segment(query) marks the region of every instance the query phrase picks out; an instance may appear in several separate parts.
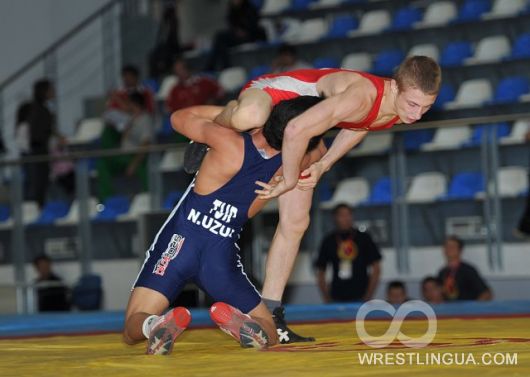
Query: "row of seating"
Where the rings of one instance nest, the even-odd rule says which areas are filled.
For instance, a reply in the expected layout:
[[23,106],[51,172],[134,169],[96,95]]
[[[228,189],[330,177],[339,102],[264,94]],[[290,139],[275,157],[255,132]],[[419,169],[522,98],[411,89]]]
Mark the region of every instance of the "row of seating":
[[[480,172],[463,172],[455,174],[448,185],[447,178],[444,174],[437,172],[426,172],[413,177],[406,193],[406,200],[410,203],[429,203],[442,200],[483,199],[485,195],[485,178]],[[319,206],[323,209],[331,209],[341,203],[347,203],[353,206],[368,205],[384,205],[392,202],[392,182],[387,176],[375,181],[371,191],[368,181],[363,178],[348,178],[339,183],[330,200],[322,202]],[[499,192],[500,197],[516,197],[527,194],[528,189],[528,169],[523,166],[502,167],[498,172]]]
[[[134,196],[131,201],[129,197],[122,195],[118,195],[110,197],[101,204],[94,198],[89,198],[88,202],[89,216],[91,220],[95,222],[110,221],[134,221],[142,214],[148,212],[151,208],[151,196],[147,193],[141,193]],[[76,225],[79,221],[80,215],[79,202],[75,199],[71,204],[66,201],[60,200],[54,200],[46,203],[41,210],[35,201],[23,202],[22,209],[23,223],[26,225]],[[6,229],[12,227],[14,223],[9,205],[0,205],[0,229]],[[171,210],[183,194],[181,191],[173,191],[168,194],[164,200],[162,207],[167,210]]]
[[[448,23],[454,21],[465,21],[471,19],[487,19],[499,17],[507,17],[516,15],[529,10],[530,6],[528,0],[465,0],[459,7],[456,2],[450,1],[441,1],[433,2],[425,7],[418,7],[414,6],[402,8],[396,11],[393,17],[388,16],[396,25],[407,24],[410,22],[431,25],[439,25]],[[291,16],[296,16],[296,11],[304,11],[310,9],[318,9],[327,8],[326,11],[343,11],[342,6],[349,3],[356,3],[369,2],[366,0],[253,0],[253,2],[260,10],[261,15],[267,17],[280,14],[289,11]]]

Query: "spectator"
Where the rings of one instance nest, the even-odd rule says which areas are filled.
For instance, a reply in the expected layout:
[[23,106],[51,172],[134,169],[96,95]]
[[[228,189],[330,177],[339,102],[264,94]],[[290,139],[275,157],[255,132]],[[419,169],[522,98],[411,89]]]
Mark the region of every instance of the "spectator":
[[[522,215],[518,225],[516,229],[515,228],[514,233],[518,238],[529,239],[530,237],[530,191],[527,195],[525,209]],[[530,128],[525,136],[526,142],[530,142]]]
[[30,147],[29,122],[31,111],[32,106],[31,102],[24,102],[18,107],[17,112],[16,122],[15,129],[15,141],[17,149],[17,156],[22,156],[26,155],[30,153]]
[[446,238],[444,246],[444,253],[448,264],[439,271],[438,278],[442,283],[444,296],[446,300],[492,300],[492,292],[478,272],[475,268],[461,259],[461,255],[464,247],[463,241],[455,236],[450,236]]
[[221,70],[230,66],[229,52],[229,48],[242,44],[247,43],[266,40],[266,35],[264,30],[259,24],[259,12],[250,0],[230,0],[229,2],[227,18],[229,29],[217,32],[214,38],[212,49],[206,66],[206,70],[213,71],[217,69]]
[[180,109],[191,106],[209,104],[214,104],[216,101],[221,100],[224,95],[223,91],[219,84],[215,80],[205,76],[197,75],[191,73],[187,64],[183,59],[179,58],[175,60],[173,67],[177,82],[170,92],[166,100],[166,106],[169,114]]
[[158,79],[169,71],[173,60],[181,52],[181,48],[179,40],[179,25],[177,9],[175,6],[171,5],[165,8],[160,25],[158,30],[154,49],[151,52],[149,57],[150,77]]
[[[317,270],[317,280],[324,302],[337,301],[365,301],[371,299],[377,287],[381,270],[380,264],[381,256],[378,248],[368,233],[359,231],[354,225],[352,210],[347,204],[339,204],[333,211],[336,229],[323,239],[315,266]],[[332,264],[333,276],[330,289],[325,280],[325,272],[328,264]]]
[[407,293],[405,285],[402,281],[395,280],[388,283],[387,290],[387,301],[394,306],[398,306],[409,300],[407,297]]
[[272,66],[272,73],[278,73],[295,70],[311,68],[311,65],[308,63],[299,59],[297,55],[297,51],[295,47],[291,45],[287,44],[283,44],[278,48],[276,57],[273,61]]
[[437,304],[445,302],[443,296],[442,286],[439,280],[432,276],[428,276],[423,279],[421,287],[422,291],[423,300],[431,304]]
[[38,309],[40,312],[49,311],[70,311],[69,289],[62,283],[62,279],[52,272],[51,261],[46,255],[40,255],[34,259],[33,264],[37,274],[36,282],[38,302]]
[[[113,194],[112,185],[112,179],[115,174],[124,174],[129,177],[135,175],[139,177],[141,181],[143,191],[147,190],[147,168],[145,158],[145,153],[140,151],[133,155],[123,155],[100,158],[98,161],[98,170],[99,198],[101,202]],[[121,137],[120,148],[125,151],[130,150],[149,145],[153,140],[152,119],[146,108],[145,97],[141,93],[136,92],[129,94],[128,103],[130,104],[129,113],[131,119],[128,123]]]
[[[57,136],[60,143],[66,143],[65,139],[57,132],[55,122],[54,108],[55,92],[52,83],[46,79],[42,79],[35,83],[33,89],[33,100],[29,114],[28,122],[29,128],[29,138],[30,156],[49,155],[49,146],[52,136]],[[48,162],[39,162],[28,165],[28,196],[30,200],[34,200],[42,207],[46,198],[49,182],[50,167]]]

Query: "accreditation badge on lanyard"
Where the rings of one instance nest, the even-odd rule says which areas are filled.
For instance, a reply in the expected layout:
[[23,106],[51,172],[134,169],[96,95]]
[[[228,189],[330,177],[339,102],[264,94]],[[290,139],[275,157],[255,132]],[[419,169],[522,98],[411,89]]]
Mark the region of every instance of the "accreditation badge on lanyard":
[[338,277],[344,280],[352,278],[353,273],[352,262],[356,259],[358,255],[358,251],[357,246],[353,240],[353,234],[344,239],[337,235],[336,239],[337,243],[337,253],[339,260],[339,264]]

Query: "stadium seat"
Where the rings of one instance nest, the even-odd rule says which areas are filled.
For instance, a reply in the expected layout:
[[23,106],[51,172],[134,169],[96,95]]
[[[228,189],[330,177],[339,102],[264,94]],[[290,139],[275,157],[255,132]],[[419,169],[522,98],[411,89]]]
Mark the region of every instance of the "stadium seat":
[[530,120],[526,119],[520,119],[515,122],[512,127],[510,134],[500,139],[500,143],[504,145],[519,144],[525,143],[527,133],[530,132]]
[[148,193],[140,193],[135,195],[131,203],[129,210],[125,213],[118,216],[118,220],[123,221],[129,221],[138,219],[139,216],[150,211],[152,207],[151,204],[151,195]]
[[466,126],[462,127],[454,127],[440,128],[436,130],[434,137],[432,141],[424,144],[419,149],[426,151],[430,151],[452,149],[457,149],[470,139],[472,132],[470,126]]
[[372,59],[369,53],[350,53],[344,57],[341,63],[341,67],[347,69],[362,71],[366,72],[371,70],[372,66]]
[[72,290],[72,304],[81,311],[98,310],[102,309],[103,296],[102,281],[101,277],[99,275],[89,274],[81,277]]
[[51,201],[46,203],[39,216],[33,223],[35,225],[40,225],[51,224],[55,223],[55,221],[64,217],[68,214],[69,208],[69,204],[65,201],[58,200],[56,201]]
[[9,220],[10,216],[10,209],[8,205],[3,204],[1,205],[0,206],[0,223],[3,223]]
[[511,48],[509,39],[503,35],[497,35],[495,36],[487,37],[480,40],[476,48],[473,56],[465,59],[465,64],[476,64],[494,62],[500,61],[511,54]]
[[371,192],[366,204],[371,205],[379,205],[390,204],[392,201],[392,186],[390,178],[384,177],[376,181],[372,188]]
[[248,77],[248,81],[252,80],[262,75],[267,74],[271,72],[271,66],[269,65],[260,65],[252,68],[249,73]]
[[245,69],[242,67],[232,67],[222,70],[219,76],[219,83],[223,89],[227,92],[233,92],[240,89],[246,82],[247,76]]
[[364,139],[361,144],[352,149],[347,156],[354,157],[380,154],[388,152],[391,147],[392,143],[392,133],[370,132]]
[[374,59],[373,65],[372,72],[378,75],[385,76],[392,76],[396,67],[405,59],[405,55],[402,51],[398,49],[392,50],[385,50],[378,53]]
[[358,28],[359,24],[358,20],[354,17],[349,15],[344,15],[335,17],[327,33],[326,37],[331,38],[336,38],[343,37],[347,36],[349,32]]
[[289,8],[290,6],[290,0],[265,0],[263,5],[260,11],[261,14],[265,15],[269,15],[279,13]]
[[441,110],[446,103],[449,102],[453,101],[455,98],[455,91],[451,84],[446,83],[441,85],[441,87],[435,102],[433,105],[433,109],[437,110]]
[[495,104],[508,103],[518,102],[520,97],[530,91],[530,82],[528,78],[521,76],[516,77],[508,77],[503,79],[498,85],[495,91],[494,97],[491,103]]
[[494,128],[497,139],[500,139],[509,135],[510,133],[510,128],[507,122],[502,123],[486,124],[482,124],[474,126],[471,137],[463,146],[471,147],[480,145],[482,143],[482,139],[485,132],[489,132],[487,134],[488,141],[492,138],[489,130],[493,127]]
[[298,42],[298,38],[302,31],[302,23],[300,20],[292,18],[282,18],[280,22],[281,24],[280,28],[281,32],[279,37],[281,41],[285,42],[294,43]]
[[308,9],[311,3],[315,2],[315,0],[291,0],[290,10],[298,11]]
[[457,16],[454,22],[466,22],[479,20],[483,14],[488,13],[491,9],[491,4],[489,0],[466,0],[460,8]]
[[513,59],[517,59],[530,58],[530,33],[525,33],[518,36],[513,45],[512,52],[510,57]]
[[261,10],[262,7],[264,3],[264,0],[251,0],[251,2],[255,7],[255,8],[259,10],[257,11]]
[[508,167],[503,167],[499,169],[498,174],[499,192],[500,196],[505,197],[515,197],[527,194],[528,190],[528,168],[520,166],[512,166]]
[[174,87],[178,80],[176,76],[172,75],[168,76],[166,76],[163,80],[160,86],[160,88],[156,95],[157,99],[161,101],[162,101],[166,100],[170,93],[173,87]]
[[121,195],[117,195],[109,198],[105,200],[103,210],[95,217],[94,221],[112,221],[116,220],[118,216],[127,213],[129,209],[130,204],[130,200],[125,196]]
[[296,42],[303,43],[311,42],[319,40],[325,36],[328,30],[328,24],[326,20],[322,18],[313,18],[315,19],[304,20],[301,24],[299,33],[295,39]]
[[484,191],[485,187],[485,182],[484,177],[481,173],[475,172],[464,172],[455,174],[450,183],[446,198],[444,198],[449,200],[454,199],[469,199],[476,198],[478,193],[479,194]]
[[440,65],[443,67],[448,67],[459,66],[463,64],[465,60],[473,55],[473,51],[471,43],[466,41],[459,41],[457,42],[452,42],[446,45],[442,52],[440,59]]
[[454,101],[448,102],[444,105],[444,109],[454,109],[479,106],[492,98],[492,88],[488,79],[474,79],[470,80],[464,81],[459,88],[456,97]]
[[414,177],[406,196],[407,203],[425,203],[432,202],[444,197],[446,195],[447,185],[446,178],[443,174],[436,172],[425,172],[427,173],[422,173]]
[[396,11],[393,17],[392,22],[389,28],[389,30],[395,31],[400,30],[404,30],[411,29],[415,23],[419,22],[422,18],[422,13],[420,9],[413,7],[405,7]]
[[321,202],[321,209],[331,209],[341,203],[346,203],[352,206],[355,206],[367,200],[369,195],[369,186],[367,180],[363,178],[351,178],[343,180],[339,183],[330,201]]
[[423,20],[415,23],[414,26],[416,28],[442,26],[447,24],[457,16],[457,7],[453,1],[442,1],[438,2],[435,2],[429,5],[426,10],[424,14]]
[[332,57],[320,57],[322,58],[318,58],[313,61],[313,67],[317,69],[326,68],[336,68],[340,67],[340,64],[338,60]]
[[158,92],[160,88],[160,84],[157,79],[151,78],[149,78],[142,81],[142,85],[149,89],[154,94]]
[[375,10],[364,13],[360,20],[358,29],[350,31],[348,34],[350,36],[354,36],[366,34],[375,34],[381,32],[385,30],[389,27],[391,22],[391,18],[389,12],[385,10]]
[[174,172],[178,171],[183,168],[184,153],[184,149],[177,150],[170,150],[165,152],[162,158],[160,165],[160,172]]
[[74,136],[67,141],[71,145],[89,144],[98,140],[99,140],[104,128],[104,121],[100,118],[88,118],[81,121],[78,127]]
[[440,56],[438,47],[434,44],[419,44],[421,45],[416,45],[411,48],[408,53],[408,56],[426,56],[431,58],[437,62],[439,61]]
[[407,131],[403,133],[404,138],[403,141],[405,150],[410,151],[416,151],[420,149],[423,144],[431,142],[433,139],[434,134],[434,130],[428,129],[423,130],[415,130]]
[[491,11],[483,14],[481,19],[490,19],[504,17],[509,17],[518,15],[525,8],[526,0],[495,0],[492,7]]
[[343,0],[318,0],[313,2],[308,6],[313,9],[320,8],[334,7],[339,5],[345,1]]
[[183,193],[182,191],[173,191],[168,194],[164,200],[163,207],[165,209],[169,210],[173,209],[180,199],[182,197]]
[[[73,225],[78,223],[80,219],[79,206],[79,202],[76,198],[73,202],[66,216],[54,222],[58,225]],[[92,197],[88,199],[88,204],[89,218],[94,218],[97,214],[97,207],[98,201]]]

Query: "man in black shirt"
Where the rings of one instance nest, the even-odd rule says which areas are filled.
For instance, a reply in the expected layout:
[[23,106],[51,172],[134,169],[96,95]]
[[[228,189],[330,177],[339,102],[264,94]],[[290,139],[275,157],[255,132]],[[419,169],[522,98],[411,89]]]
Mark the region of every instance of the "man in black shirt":
[[462,240],[454,236],[450,236],[446,238],[444,246],[444,253],[447,260],[447,265],[439,271],[438,278],[442,283],[444,297],[448,300],[479,300],[484,301],[492,299],[492,292],[488,286],[475,268],[461,259],[464,244]]
[[[372,298],[378,283],[381,270],[380,262],[382,258],[378,248],[368,233],[359,231],[354,225],[352,210],[347,204],[339,204],[333,211],[336,230],[323,239],[315,266],[317,270],[317,281],[324,301],[366,301]],[[325,280],[325,273],[328,263],[333,266],[333,276],[330,289]]]
[[35,284],[37,288],[38,306],[38,312],[51,311],[69,311],[70,307],[69,292],[67,287],[63,284],[62,279],[53,273],[51,267],[51,260],[45,255],[40,255],[34,259],[34,266],[38,275]]

